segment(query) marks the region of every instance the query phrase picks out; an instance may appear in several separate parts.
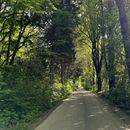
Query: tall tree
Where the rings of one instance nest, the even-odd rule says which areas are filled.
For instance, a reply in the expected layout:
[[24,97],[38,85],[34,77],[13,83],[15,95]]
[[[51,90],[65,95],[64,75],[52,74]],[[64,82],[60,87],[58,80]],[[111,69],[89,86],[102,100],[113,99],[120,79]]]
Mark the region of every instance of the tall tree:
[[[81,15],[83,27],[80,27],[80,31],[84,34],[91,44],[92,53],[92,57],[93,63],[95,69],[97,82],[97,91],[101,91],[102,87],[102,75],[101,77],[103,58],[103,48],[104,30],[103,12],[102,3],[102,1],[98,1],[98,2],[94,0],[93,1],[87,0],[89,1],[83,1],[83,3],[81,7]],[[82,13],[83,12],[85,13]]]
[[75,55],[74,51],[73,38],[73,32],[75,25],[74,19],[75,17],[75,13],[76,9],[74,4],[73,4],[71,0],[65,0],[60,2],[59,3],[58,5],[54,3],[53,3],[57,9],[57,11],[55,11],[51,14],[50,19],[51,23],[45,33],[45,38],[47,43],[50,43],[50,45],[48,49],[50,49],[52,56],[51,54],[50,61],[50,78],[52,82],[52,80],[54,73],[56,74],[60,74],[61,82],[62,83],[64,84],[65,80],[67,77],[67,70],[69,65],[73,63],[74,59],[74,55]]
[[130,31],[128,22],[128,18],[125,10],[125,5],[123,0],[115,0],[119,11],[119,17],[121,26],[121,30],[123,38],[124,47],[125,51],[126,63],[128,71],[129,80],[130,82]]
[[[111,94],[115,85],[115,50],[114,39],[113,35],[114,37],[114,29],[113,31],[115,24],[113,22],[115,21],[111,21],[111,23],[109,20],[107,28],[109,29],[107,29],[108,43],[107,48],[108,62],[106,61],[107,62],[106,65],[108,76],[109,84],[109,88],[110,94]],[[113,12],[114,4],[113,0],[108,0],[108,18],[114,17]]]

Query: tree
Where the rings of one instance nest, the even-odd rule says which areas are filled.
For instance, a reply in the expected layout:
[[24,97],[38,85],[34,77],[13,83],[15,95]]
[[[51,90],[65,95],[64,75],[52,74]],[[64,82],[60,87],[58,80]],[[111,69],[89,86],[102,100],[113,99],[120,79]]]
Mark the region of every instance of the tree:
[[[107,27],[107,32],[106,34],[108,38],[108,43],[107,47],[105,51],[107,52],[104,52],[107,53],[107,57],[106,56],[106,54],[105,54],[105,58],[106,58],[108,58],[108,59],[109,60],[105,59],[106,62],[106,67],[108,76],[109,84],[109,88],[110,94],[111,94],[115,85],[115,51],[114,36],[114,29],[115,25],[114,20],[110,21],[109,19],[108,21],[110,22],[106,23],[108,24]],[[108,0],[108,17],[110,20],[110,18],[114,19],[113,11],[114,9],[113,10],[114,6],[114,2],[112,0]]]
[[103,44],[104,34],[104,29],[103,14],[102,1],[98,1],[92,0],[94,1],[83,1],[81,8],[81,12],[85,12],[83,13],[81,13],[81,15],[83,27],[82,27],[78,30],[80,31],[84,34],[91,44],[90,46],[91,46],[93,64],[95,69],[97,82],[97,91],[101,91],[102,85],[101,73],[102,69],[103,57],[104,53],[103,48],[104,48]]
[[[5,59],[1,62],[3,62],[3,64],[10,65],[14,64],[15,58],[20,49],[26,46],[29,46],[32,42],[32,37],[35,37],[38,27],[36,24],[38,22],[38,18],[36,21],[36,16],[38,16],[38,11],[36,5],[34,10],[34,6],[32,6],[33,1],[31,2],[26,2],[26,4],[25,5],[25,1],[21,1],[17,0],[18,1],[6,1],[1,5],[3,9],[2,10],[0,21],[1,21],[1,25],[0,25],[2,29],[0,38],[2,39],[0,40],[1,46],[1,59]],[[31,5],[30,6],[30,7],[27,6]],[[40,2],[39,0],[38,2]]]
[[[74,21],[76,9],[75,5],[73,4],[71,0],[64,0],[66,1],[62,1],[57,5],[56,5],[57,11],[54,11],[49,18],[51,22],[48,24],[49,28],[46,30],[45,35],[45,43],[46,41],[50,45],[48,49],[49,49],[52,55],[50,57],[50,80],[53,81],[54,73],[60,75],[61,81],[61,83],[65,84],[64,83],[67,78],[67,73],[69,66],[73,63],[75,55],[73,41],[73,32],[75,25],[75,21]],[[54,4],[55,6],[55,3],[53,3]]]
[[123,1],[124,0],[116,0],[116,3],[119,11],[119,15],[121,27],[121,31],[122,33],[124,46],[125,52],[126,63],[128,72],[129,80],[130,82],[130,33],[128,21],[127,15],[125,9],[125,5]]

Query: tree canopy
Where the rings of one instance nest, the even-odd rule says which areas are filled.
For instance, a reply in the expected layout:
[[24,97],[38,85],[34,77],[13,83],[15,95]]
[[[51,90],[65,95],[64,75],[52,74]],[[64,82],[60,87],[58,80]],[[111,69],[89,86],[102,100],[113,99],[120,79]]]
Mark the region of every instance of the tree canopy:
[[125,0],[59,0],[1,0],[0,3],[0,129],[5,130],[9,128],[13,130],[22,128],[27,129],[28,124],[35,118],[39,117],[41,113],[46,111],[73,92],[79,88],[83,88],[95,92],[101,92],[108,96],[110,100],[122,107],[130,108],[130,28],[130,20],[129,13],[130,15],[129,2]]

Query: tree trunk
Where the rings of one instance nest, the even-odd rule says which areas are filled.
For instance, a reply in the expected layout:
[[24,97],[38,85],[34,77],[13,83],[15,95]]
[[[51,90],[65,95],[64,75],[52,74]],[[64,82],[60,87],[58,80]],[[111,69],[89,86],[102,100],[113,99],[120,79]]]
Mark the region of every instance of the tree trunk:
[[61,83],[64,84],[64,63],[65,62],[61,61],[61,71],[60,69],[61,73],[60,71],[61,79]]
[[8,42],[8,47],[6,57],[6,65],[8,65],[9,61],[10,54],[10,50],[12,39],[13,26],[13,23],[11,23],[10,28]]
[[96,72],[97,78],[97,80],[98,90],[96,91],[100,92],[102,88],[102,83],[101,74],[101,70],[99,70]]
[[49,69],[50,69],[49,75],[50,83],[49,81],[50,85],[51,86],[54,82],[54,61],[55,61],[53,56],[51,56],[50,61]]
[[92,84],[94,87],[95,83],[95,70],[93,66],[93,68],[92,72],[93,70],[92,75]]
[[108,67],[107,71],[109,80],[109,90],[110,94],[111,94],[115,85],[115,66],[114,68],[115,57],[114,50],[115,52],[113,43],[110,43],[109,41],[108,50]]
[[[108,51],[108,63],[107,70],[109,82],[109,93],[111,94],[115,85],[115,69],[114,65],[115,61],[115,50],[113,40],[113,30],[111,29],[113,29],[112,25],[109,25],[108,28],[109,28],[108,32],[108,36],[109,42],[107,47]],[[108,10],[110,15],[112,16],[112,12],[113,4],[114,4],[112,0],[108,0]]]
[[102,80],[101,76],[102,64],[103,52],[101,52],[101,56],[99,56],[100,54],[99,53],[99,49],[97,45],[97,41],[94,39],[92,43],[92,56],[93,62],[96,72],[97,87],[97,90],[98,92],[101,91],[102,87]]
[[128,71],[129,80],[130,82],[130,32],[128,23],[128,19],[126,14],[125,7],[123,0],[115,0],[119,11],[119,15],[121,27],[121,30],[123,38],[124,47],[125,51],[126,63]]

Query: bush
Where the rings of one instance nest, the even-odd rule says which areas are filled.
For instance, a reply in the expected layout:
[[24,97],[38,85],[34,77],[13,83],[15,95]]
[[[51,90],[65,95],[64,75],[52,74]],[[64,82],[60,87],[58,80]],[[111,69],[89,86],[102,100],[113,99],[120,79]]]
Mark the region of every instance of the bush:
[[128,108],[130,105],[129,98],[130,100],[130,94],[128,89],[129,87],[128,88],[129,84],[126,79],[128,78],[124,79],[126,80],[123,79],[118,81],[118,82],[112,93],[110,98],[111,98],[112,101],[119,106],[123,108]]
[[72,93],[74,89],[73,86],[73,81],[69,80],[64,84],[64,85],[58,82],[55,82],[53,86],[53,92],[54,100],[56,101],[61,100],[65,98],[70,94]]
[[[8,128],[14,130],[26,130],[26,127],[27,129],[29,123],[31,122],[41,114],[49,109],[58,102],[67,97],[73,90],[73,81],[69,80],[63,85],[57,81],[55,82],[53,86],[50,86],[47,73],[48,73],[43,64],[36,59],[34,60],[32,59],[31,61],[20,64],[15,64],[11,66],[10,65],[2,67],[0,78],[0,126],[2,130],[8,130]],[[38,62],[39,64],[36,63]]]
[[20,122],[24,122],[28,123],[29,122],[35,118],[37,114],[35,113],[39,113],[38,114],[42,111],[43,112],[52,107],[53,104],[52,93],[53,95],[51,86],[50,88],[47,82],[44,78],[40,79],[38,79],[38,77],[34,80],[35,79],[31,76],[26,75],[26,72],[25,72],[27,68],[18,66],[6,66],[3,70],[3,79],[1,78],[0,95],[0,127],[2,127],[2,130],[5,128],[7,130],[7,128],[10,128],[17,125]]

